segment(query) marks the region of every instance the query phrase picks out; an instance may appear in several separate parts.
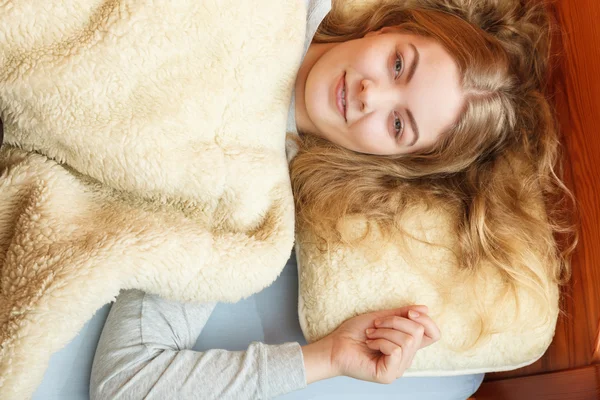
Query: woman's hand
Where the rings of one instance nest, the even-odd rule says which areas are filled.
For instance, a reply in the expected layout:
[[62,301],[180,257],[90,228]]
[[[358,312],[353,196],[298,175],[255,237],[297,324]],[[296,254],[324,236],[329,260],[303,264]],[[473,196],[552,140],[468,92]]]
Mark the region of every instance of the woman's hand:
[[[409,306],[391,310],[373,312],[357,316],[346,321],[333,332],[319,341],[303,347],[308,384],[320,379],[343,375],[363,380],[381,383],[390,383],[401,376],[410,366],[417,350],[436,342],[440,337],[440,331],[433,321],[427,315],[427,306]],[[367,328],[374,330],[366,333]],[[415,310],[418,315],[412,315]]]

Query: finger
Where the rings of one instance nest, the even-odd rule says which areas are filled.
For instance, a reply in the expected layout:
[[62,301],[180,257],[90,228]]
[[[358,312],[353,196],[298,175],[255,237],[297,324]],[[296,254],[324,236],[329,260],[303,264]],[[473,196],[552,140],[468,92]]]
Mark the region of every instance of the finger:
[[403,375],[406,370],[410,368],[411,365],[415,355],[418,350],[418,348],[414,346],[410,347],[407,347],[403,348],[403,354],[401,362],[397,371],[398,371],[397,378],[399,378]]
[[421,342],[425,329],[423,325],[418,322],[405,318],[397,316],[393,316],[381,319],[378,324],[375,320],[375,328],[379,329],[384,328],[395,329],[395,330],[407,333],[419,340],[419,344]]
[[388,341],[383,339],[367,340],[367,346],[373,350],[381,352],[384,356],[379,357],[376,362],[376,381],[383,383],[392,383],[396,378],[402,374],[403,354],[403,349]]
[[389,341],[385,339],[366,339],[366,344],[370,349],[379,351],[385,355],[390,356],[397,356],[402,357],[402,348],[394,343]]
[[402,307],[393,309],[384,310],[374,313],[374,317],[379,319],[391,316],[399,316],[407,318],[409,310],[414,310],[420,313],[428,313],[428,307],[424,305],[410,305]]
[[414,310],[421,313],[428,313],[429,311],[428,307],[425,305],[408,305],[410,306],[405,306],[394,310],[390,310],[393,312],[393,315],[398,315],[406,317],[409,310]]
[[393,329],[368,329],[366,333],[369,340],[383,339],[387,340],[403,348],[415,346],[418,342],[414,337],[409,334]]
[[376,363],[376,370],[375,381],[381,383],[391,383],[402,374],[402,366],[403,362],[402,359],[403,352],[402,348],[384,339],[378,339],[371,341],[369,340],[367,344],[372,350],[378,351],[384,355],[378,357]]
[[386,339],[367,339],[367,346],[372,349],[381,351],[385,355],[386,359],[385,361],[386,371],[393,376],[392,380],[401,377],[408,368],[410,368],[417,351],[419,350],[418,346],[412,345],[398,346],[401,350],[395,350],[399,356],[396,360],[392,359],[387,360],[387,358],[394,357],[394,354],[389,356],[387,355],[393,347],[388,343],[392,343]]
[[438,327],[432,319],[426,314],[419,313],[415,314],[409,311],[409,318],[423,325],[424,329],[423,348],[433,343],[438,341],[441,337],[441,333]]
[[428,306],[424,305],[413,305],[408,308],[414,310],[415,310],[422,313],[428,313],[429,311]]

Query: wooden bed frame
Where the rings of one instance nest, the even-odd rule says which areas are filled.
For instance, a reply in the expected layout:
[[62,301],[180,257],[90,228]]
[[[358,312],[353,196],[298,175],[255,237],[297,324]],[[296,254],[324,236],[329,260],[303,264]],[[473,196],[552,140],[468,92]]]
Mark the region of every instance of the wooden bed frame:
[[577,198],[580,217],[580,232],[579,245],[572,263],[573,274],[569,285],[564,291],[563,308],[568,315],[559,319],[553,342],[543,357],[532,365],[508,372],[487,374],[483,384],[471,399],[577,400],[600,399],[600,158],[600,0],[555,0],[551,8],[561,28],[561,39],[556,42],[556,50],[559,54],[551,83],[551,89],[561,128],[565,150],[565,179]]

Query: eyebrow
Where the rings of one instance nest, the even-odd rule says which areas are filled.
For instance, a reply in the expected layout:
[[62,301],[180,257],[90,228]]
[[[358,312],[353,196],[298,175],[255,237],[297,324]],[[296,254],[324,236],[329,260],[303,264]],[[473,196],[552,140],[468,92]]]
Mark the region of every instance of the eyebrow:
[[[410,45],[412,47],[414,54],[413,61],[410,67],[407,78],[407,83],[409,83],[413,76],[416,70],[419,60],[420,54],[412,42]],[[411,111],[407,108],[407,112],[412,129],[414,133],[414,137],[412,141],[408,146],[413,146],[420,136],[418,127]]]
[[407,112],[412,129],[414,133],[414,137],[410,144],[407,146],[413,146],[415,143],[419,138],[420,134],[419,135],[419,130],[413,115],[411,111],[407,108]]
[[420,55],[414,44],[411,43],[410,45],[413,50],[413,61],[411,65],[408,73],[407,80],[406,82],[409,83],[413,76],[419,62]]

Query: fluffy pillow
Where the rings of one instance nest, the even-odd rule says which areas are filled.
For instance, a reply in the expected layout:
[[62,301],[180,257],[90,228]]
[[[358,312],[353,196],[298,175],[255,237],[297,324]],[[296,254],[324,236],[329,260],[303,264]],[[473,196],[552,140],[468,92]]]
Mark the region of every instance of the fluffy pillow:
[[[362,313],[414,304],[426,304],[432,317],[442,332],[441,340],[417,352],[412,365],[404,376],[435,376],[468,374],[515,369],[532,363],[542,356],[552,340],[559,311],[559,287],[550,283],[551,304],[540,307],[540,297],[525,287],[517,287],[516,296],[506,291],[502,276],[491,264],[481,263],[474,274],[459,268],[454,251],[458,247],[451,232],[452,223],[443,211],[418,206],[405,213],[400,223],[404,232],[397,232],[391,239],[383,240],[381,233],[360,216],[355,216],[339,226],[345,243],[354,243],[357,238],[364,238],[356,244],[335,243],[324,249],[311,231],[297,232],[296,252],[299,271],[299,306],[300,324],[307,341],[312,342],[328,334],[346,319]],[[530,262],[543,263],[543,256],[539,255]]]

